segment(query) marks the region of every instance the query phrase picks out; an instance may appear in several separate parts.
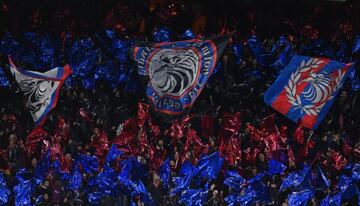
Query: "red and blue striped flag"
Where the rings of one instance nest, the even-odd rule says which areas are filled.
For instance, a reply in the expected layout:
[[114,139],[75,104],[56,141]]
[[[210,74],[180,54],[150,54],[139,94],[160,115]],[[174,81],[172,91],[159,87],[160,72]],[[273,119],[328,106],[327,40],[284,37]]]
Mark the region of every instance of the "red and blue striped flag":
[[333,103],[335,98],[350,72],[354,64],[350,63],[346,64],[323,58],[301,56],[295,55],[270,88],[265,92],[264,97],[265,103],[295,122],[299,122],[299,120],[304,127],[314,130],[316,129],[324,118]]

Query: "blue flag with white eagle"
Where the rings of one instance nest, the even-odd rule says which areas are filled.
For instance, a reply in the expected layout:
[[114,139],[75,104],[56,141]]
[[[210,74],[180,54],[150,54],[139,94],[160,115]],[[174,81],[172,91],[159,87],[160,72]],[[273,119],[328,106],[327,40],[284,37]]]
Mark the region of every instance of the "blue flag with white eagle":
[[56,106],[60,90],[66,78],[73,72],[67,64],[63,67],[57,67],[53,69],[43,72],[24,70],[16,67],[10,57],[9,58],[10,70],[20,89],[23,93],[26,99],[26,103],[25,107],[29,110],[32,117],[34,121],[37,126],[42,124],[45,120],[48,113]]
[[228,41],[228,37],[218,37],[214,38],[201,40],[199,39],[194,39],[182,41],[157,43],[140,43],[135,46],[133,50],[133,55],[138,67],[138,74],[148,76],[150,80],[148,84],[146,93],[148,98],[153,105],[154,110],[165,114],[176,115],[183,113],[191,107],[202,90],[213,71],[219,58],[223,52]]

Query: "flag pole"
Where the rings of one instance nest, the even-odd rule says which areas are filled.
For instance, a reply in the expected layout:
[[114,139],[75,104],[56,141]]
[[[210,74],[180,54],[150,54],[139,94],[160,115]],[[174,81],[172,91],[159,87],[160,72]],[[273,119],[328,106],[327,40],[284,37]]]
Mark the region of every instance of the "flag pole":
[[314,132],[315,131],[311,130],[310,134],[307,140],[305,141],[308,142],[312,137]]

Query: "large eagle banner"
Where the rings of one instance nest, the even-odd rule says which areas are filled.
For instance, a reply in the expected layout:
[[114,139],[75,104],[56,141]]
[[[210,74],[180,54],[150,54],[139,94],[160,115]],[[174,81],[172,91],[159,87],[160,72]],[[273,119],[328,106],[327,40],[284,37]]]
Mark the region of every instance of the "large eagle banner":
[[300,122],[302,126],[314,130],[318,127],[330,108],[351,70],[353,66],[353,63],[346,64],[323,58],[301,56],[295,55],[276,80],[274,84],[265,92],[264,97],[265,103],[295,122]]
[[73,72],[67,64],[63,67],[57,67],[43,73],[34,71],[24,70],[17,68],[9,56],[10,69],[11,73],[15,79],[20,89],[24,95],[26,99],[26,103],[25,107],[29,110],[32,117],[36,125],[37,126],[42,124],[45,120],[48,113],[56,106],[60,90],[66,78]]
[[216,65],[217,61],[222,54],[228,42],[228,37],[216,37],[209,39],[195,39],[183,41],[159,43],[143,43],[135,45],[133,55],[138,67],[138,73],[149,77],[149,81],[146,93],[148,98],[152,103],[155,111],[171,115],[178,115],[189,109],[195,101],[198,96],[201,92],[212,73]]

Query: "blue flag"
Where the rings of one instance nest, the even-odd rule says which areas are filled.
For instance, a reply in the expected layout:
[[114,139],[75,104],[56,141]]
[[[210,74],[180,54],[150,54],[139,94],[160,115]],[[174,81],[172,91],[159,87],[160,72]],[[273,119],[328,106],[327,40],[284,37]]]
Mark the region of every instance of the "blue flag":
[[180,176],[190,176],[192,177],[197,175],[199,171],[197,167],[193,166],[187,159],[182,165],[182,166],[179,173]]
[[80,171],[78,166],[76,166],[73,170],[73,171],[69,179],[69,183],[68,184],[67,189],[72,190],[77,190],[79,191],[82,185],[83,179],[84,179],[82,173]]
[[19,184],[15,185],[15,186],[13,189],[15,196],[15,205],[20,206],[26,206],[31,205],[31,196],[35,188],[35,184],[34,184],[33,180],[28,180],[24,181],[20,181]]
[[196,39],[174,42],[166,42],[154,44],[148,43],[138,44],[133,50],[133,55],[138,67],[138,74],[150,77],[146,93],[148,98],[153,105],[154,110],[165,114],[174,115],[179,115],[186,111],[191,107],[202,90],[213,72],[217,62],[225,48],[228,38],[226,37],[219,37],[205,40]]
[[255,199],[254,201],[262,203],[269,203],[270,201],[270,196],[268,188],[263,182],[262,179],[265,175],[262,173],[258,173],[257,175],[249,180],[249,185],[247,189],[255,191]]
[[106,157],[106,161],[105,162],[106,164],[110,164],[119,157],[123,155],[123,152],[120,150],[116,148],[118,147],[114,144],[113,144],[110,149]]
[[236,171],[231,170],[227,170],[225,176],[224,185],[226,185],[230,187],[233,190],[238,193],[240,192],[243,187],[243,186],[246,181],[246,180],[239,175]]
[[352,171],[352,179],[358,182],[360,181],[360,164],[358,163],[357,163],[353,166]]
[[319,167],[318,167],[314,181],[314,185],[316,188],[320,188],[325,190],[329,188],[330,186],[330,182],[323,172],[321,168]]
[[359,195],[359,190],[354,180],[350,177],[343,175],[341,175],[340,178],[338,185],[341,191],[341,195],[342,199],[348,200],[354,197],[355,196]]
[[207,179],[214,180],[216,179],[220,172],[223,164],[224,159],[220,157],[220,153],[219,152],[215,152],[209,155],[205,156],[203,156],[199,161],[197,167],[199,171],[201,176]]
[[7,87],[9,86],[9,82],[6,76],[3,71],[3,68],[0,67],[0,87]]
[[288,176],[285,177],[280,188],[280,191],[283,191],[290,188],[294,188],[298,190],[301,190],[309,188],[311,185],[311,167],[306,165],[302,170],[295,172],[289,173]]
[[9,196],[11,193],[7,186],[5,178],[3,173],[0,173],[0,205],[4,205],[8,202],[9,198]]
[[170,191],[170,196],[172,196],[183,190],[188,189],[188,186],[189,188],[191,182],[192,176],[188,175],[188,176],[173,177],[172,179],[174,186]]
[[159,174],[165,188],[167,188],[170,178],[171,173],[170,164],[170,160],[168,157],[163,163],[161,167],[160,168]]
[[81,165],[85,173],[96,173],[98,171],[99,167],[98,161],[96,157],[95,156],[87,155],[80,155],[78,159],[77,160]]
[[354,45],[352,50],[353,54],[354,54],[360,51],[360,35],[356,35],[354,42]]
[[206,189],[186,189],[188,190],[184,190],[181,194],[178,202],[186,206],[200,206],[205,205],[206,202],[208,198],[208,190]]
[[307,206],[309,202],[314,196],[314,191],[309,189],[307,190],[305,190],[297,192],[291,192],[293,193],[289,194],[288,199],[289,206]]
[[35,169],[35,177],[37,184],[40,184],[43,180],[45,177],[46,171],[47,173],[51,165],[51,154],[49,149],[40,160],[37,165]]
[[330,199],[330,195],[327,195],[326,198],[325,198],[320,202],[320,206],[341,206],[341,194],[339,193],[335,195],[331,198]]
[[274,176],[272,175],[283,174],[287,167],[283,164],[280,162],[276,160],[271,159],[268,163],[268,171],[269,175]]

